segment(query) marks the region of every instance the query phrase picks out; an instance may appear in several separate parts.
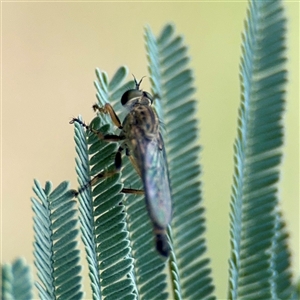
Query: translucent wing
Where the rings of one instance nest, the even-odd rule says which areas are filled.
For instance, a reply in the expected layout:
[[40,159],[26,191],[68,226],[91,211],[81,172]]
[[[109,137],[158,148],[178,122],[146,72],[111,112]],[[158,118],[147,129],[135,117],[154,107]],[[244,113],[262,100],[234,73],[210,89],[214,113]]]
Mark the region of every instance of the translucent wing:
[[166,156],[162,137],[159,131],[159,121],[157,115],[150,105],[151,103],[150,98],[143,94],[138,97],[133,98],[129,101],[133,102],[130,112],[123,121],[123,126],[122,133],[125,137],[124,146],[129,154],[131,161],[137,172],[142,178],[147,208],[150,217],[153,224],[154,231],[156,238],[156,248],[159,253],[165,257],[169,257],[170,249],[166,229],[171,220],[172,210],[171,195]]
[[140,159],[141,175],[144,187],[147,207],[152,221],[157,229],[166,229],[171,220],[172,210],[171,196],[167,162],[163,141],[160,133],[157,138],[150,140],[146,138],[139,140],[138,146],[140,155]]

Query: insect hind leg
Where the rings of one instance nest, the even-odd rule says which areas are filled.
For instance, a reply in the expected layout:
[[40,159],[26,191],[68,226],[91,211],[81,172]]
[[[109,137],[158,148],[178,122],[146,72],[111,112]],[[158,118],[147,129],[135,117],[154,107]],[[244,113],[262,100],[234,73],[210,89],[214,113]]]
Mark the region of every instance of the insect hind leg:
[[78,191],[74,191],[74,196],[77,197],[90,187],[95,185],[99,180],[110,177],[120,172],[118,170],[114,170],[112,171],[108,171],[102,172],[96,175],[89,181],[79,188]]
[[[123,148],[120,146],[116,154],[115,159],[115,170],[111,171],[102,172],[98,174],[85,184],[78,189],[78,191],[73,191],[73,192],[76,198],[88,188],[96,184],[99,180],[110,177],[120,172],[122,165],[122,154]],[[99,139],[106,141],[111,141],[115,142],[123,140],[124,138],[117,135],[113,135],[109,134],[103,135],[101,132],[94,129],[89,126],[79,119],[77,118],[73,118],[70,122],[70,124],[78,123],[88,130],[92,132],[96,135],[97,135]],[[140,194],[138,195],[145,194],[143,190],[123,188],[121,191],[122,193],[131,194]],[[128,153],[128,149],[126,149],[127,151]]]
[[108,171],[102,172],[96,175],[89,181],[84,185],[79,188],[79,190],[74,192],[74,193],[76,197],[80,194],[82,193],[88,188],[95,185],[99,180],[110,177],[120,172],[122,165],[122,154],[123,148],[121,147],[119,147],[117,152],[115,156],[115,169],[111,171]]
[[144,195],[144,190],[135,189],[127,188],[123,188],[121,191],[122,193],[129,194]]
[[[120,170],[118,169],[114,169],[116,170],[110,171],[102,172],[96,175],[89,181],[83,186],[78,189],[78,191],[74,191],[74,193],[75,197],[79,196],[79,194],[83,193],[85,190],[91,186],[95,185],[99,180],[110,177],[120,172]],[[144,194],[144,190],[135,189],[127,188],[123,188],[121,191],[121,193],[130,194],[142,195]]]

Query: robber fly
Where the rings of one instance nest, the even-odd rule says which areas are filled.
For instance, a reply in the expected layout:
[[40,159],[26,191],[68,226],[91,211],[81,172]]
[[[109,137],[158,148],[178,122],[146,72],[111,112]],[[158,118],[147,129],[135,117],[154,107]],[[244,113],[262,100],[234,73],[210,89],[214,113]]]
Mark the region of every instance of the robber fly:
[[[129,189],[123,189],[122,192],[127,193],[145,194],[146,205],[153,227],[156,238],[156,250],[163,256],[168,257],[170,250],[166,233],[167,227],[171,220],[172,208],[170,186],[166,156],[163,139],[160,129],[158,116],[152,107],[153,99],[151,95],[147,92],[140,90],[141,79],[138,84],[134,77],[136,88],[127,91],[122,95],[121,104],[129,111],[122,124],[112,106],[106,102],[105,107],[93,106],[94,110],[97,110],[102,113],[109,114],[114,124],[121,130],[120,135],[115,135],[109,134],[103,135],[102,133],[91,128],[75,117],[70,123],[76,122],[80,124],[97,135],[101,140],[108,141],[121,142],[115,157],[115,170],[101,173],[97,175],[86,186],[95,184],[101,178],[111,176],[120,171],[122,164],[122,158],[121,154],[124,149],[139,176],[141,177],[143,183],[144,191]],[[82,187],[77,194],[86,188]]]

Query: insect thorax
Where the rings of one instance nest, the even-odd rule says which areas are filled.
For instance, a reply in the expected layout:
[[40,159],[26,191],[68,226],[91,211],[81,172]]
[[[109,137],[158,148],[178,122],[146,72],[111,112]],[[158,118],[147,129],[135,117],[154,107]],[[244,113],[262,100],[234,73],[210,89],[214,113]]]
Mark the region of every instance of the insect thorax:
[[159,121],[157,116],[155,112],[152,107],[148,105],[144,105],[137,103],[131,110],[128,114],[124,120],[123,125],[123,133],[125,136],[126,140],[145,138],[151,140],[157,137],[159,133]]

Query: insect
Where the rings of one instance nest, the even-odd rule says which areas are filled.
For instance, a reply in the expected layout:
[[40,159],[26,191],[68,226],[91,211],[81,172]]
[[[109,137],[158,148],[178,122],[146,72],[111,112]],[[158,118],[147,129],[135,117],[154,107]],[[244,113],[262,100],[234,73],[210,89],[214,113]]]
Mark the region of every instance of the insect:
[[172,205],[169,176],[165,150],[162,135],[160,130],[158,117],[152,106],[153,100],[152,96],[147,92],[140,90],[140,85],[143,77],[138,84],[134,76],[136,88],[125,92],[121,98],[121,104],[129,111],[122,124],[113,108],[110,104],[106,103],[104,108],[94,104],[93,108],[101,113],[109,114],[113,122],[121,131],[119,135],[107,134],[105,135],[98,131],[94,130],[77,118],[73,118],[70,123],[77,122],[98,136],[102,140],[109,142],[121,142],[115,157],[115,170],[101,173],[95,176],[85,187],[81,188],[77,194],[83,190],[89,185],[93,185],[101,178],[111,176],[121,170],[122,162],[122,152],[124,149],[132,164],[138,174],[142,180],[144,191],[124,188],[121,192],[128,193],[145,194],[146,207],[153,225],[154,232],[156,239],[156,249],[163,257],[168,257],[170,250],[166,231],[172,215]]

